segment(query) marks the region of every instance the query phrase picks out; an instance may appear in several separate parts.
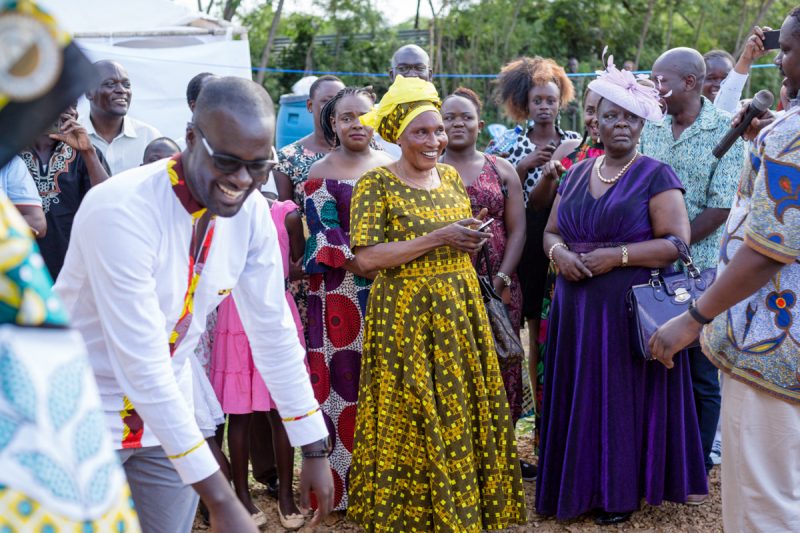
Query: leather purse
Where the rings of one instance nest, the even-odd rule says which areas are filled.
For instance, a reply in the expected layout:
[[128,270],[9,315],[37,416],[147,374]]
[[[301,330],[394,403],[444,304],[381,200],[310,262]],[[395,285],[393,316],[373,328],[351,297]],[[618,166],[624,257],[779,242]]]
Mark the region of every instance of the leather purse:
[[[661,325],[686,311],[691,303],[701,296],[715,280],[716,268],[711,268],[699,271],[692,261],[689,248],[685,242],[676,236],[668,235],[666,239],[676,246],[681,261],[686,269],[682,272],[665,274],[659,269],[653,269],[648,283],[633,286],[627,293],[626,298],[630,321],[631,340],[634,351],[647,360],[653,359],[649,349],[650,338]],[[699,345],[699,339],[695,339],[688,347],[695,347]]]
[[485,246],[480,253],[486,267],[487,276],[478,276],[480,287],[498,358],[501,364],[516,364],[524,360],[524,351],[521,341],[516,333],[506,307],[501,298],[496,292],[492,283],[493,276]]

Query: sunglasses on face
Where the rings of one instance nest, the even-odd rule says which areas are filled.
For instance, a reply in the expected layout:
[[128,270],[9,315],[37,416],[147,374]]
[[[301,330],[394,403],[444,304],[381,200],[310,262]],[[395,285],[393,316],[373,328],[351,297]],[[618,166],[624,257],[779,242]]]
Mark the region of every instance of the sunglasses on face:
[[252,178],[260,178],[266,176],[278,162],[278,157],[274,145],[271,148],[272,159],[250,160],[243,160],[230,155],[216,153],[214,149],[210,146],[205,135],[199,127],[195,124],[189,123],[189,126],[195,129],[200,136],[201,142],[209,156],[212,160],[216,169],[225,174],[233,174],[239,171],[244,165]]

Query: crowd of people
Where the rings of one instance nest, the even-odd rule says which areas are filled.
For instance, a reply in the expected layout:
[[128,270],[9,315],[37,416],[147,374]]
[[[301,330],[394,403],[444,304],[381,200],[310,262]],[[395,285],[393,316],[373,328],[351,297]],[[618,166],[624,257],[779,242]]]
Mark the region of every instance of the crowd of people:
[[[276,151],[274,105],[263,87],[244,79],[200,73],[186,87],[192,118],[182,139],[172,140],[127,114],[134,89],[123,65],[108,60],[95,63],[101,82],[86,94],[90,112],[82,118],[74,104],[0,172],[0,185],[11,202],[0,201],[6,242],[16,243],[2,267],[8,284],[0,311],[16,324],[74,328],[83,340],[89,364],[68,357],[48,379],[32,379],[23,351],[0,355],[0,459],[16,481],[0,476],[0,523],[11,531],[74,524],[114,531],[190,532],[198,510],[216,531],[254,532],[268,520],[250,495],[249,472],[278,502],[278,519],[287,531],[318,523],[335,510],[369,531],[484,531],[526,523],[524,482],[535,482],[536,513],[565,521],[589,514],[599,526],[626,522],[645,502],[701,505],[708,499],[708,471],[722,463],[723,525],[727,532],[800,532],[800,327],[793,321],[800,281],[800,151],[800,13],[797,7],[782,22],[776,63],[784,77],[778,110],[760,113],[723,156],[711,151],[749,109],[740,99],[752,64],[768,52],[763,28],[755,27],[738,59],[721,50],[668,49],[654,63],[649,78],[617,67],[611,57],[579,96],[584,131],[562,130],[560,115],[577,96],[566,70],[553,60],[536,56],[513,59],[499,71],[494,98],[519,126],[509,147],[495,141],[481,151],[483,98],[466,86],[440,96],[426,51],[405,45],[392,56],[386,95],[324,75],[311,84],[307,106],[315,123],[312,133]],[[636,350],[627,295],[631,289],[686,266],[676,262],[687,245],[694,268],[717,269],[717,280],[649,339],[650,360]],[[503,300],[515,334],[529,330],[528,361],[499,356],[484,301],[487,289]],[[515,433],[528,385],[535,400],[535,457],[520,458]],[[35,438],[64,432],[70,453],[56,460],[52,439]],[[299,501],[295,500],[295,446],[302,449]],[[265,191],[266,180],[274,180],[278,196]]]

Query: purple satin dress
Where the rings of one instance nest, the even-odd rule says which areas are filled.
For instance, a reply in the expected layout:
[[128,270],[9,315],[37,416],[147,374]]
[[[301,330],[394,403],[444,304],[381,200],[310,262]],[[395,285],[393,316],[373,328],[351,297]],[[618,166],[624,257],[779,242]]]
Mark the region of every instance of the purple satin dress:
[[[707,483],[686,351],[675,355],[675,367],[670,371],[658,362],[646,362],[631,349],[625,296],[630,286],[648,282],[649,268],[627,267],[575,283],[558,276],[548,331],[549,344],[546,352],[543,415],[536,497],[537,513],[568,520],[589,511],[626,512],[638,510],[642,497],[655,506],[666,500],[684,503],[688,494],[707,494]],[[650,198],[664,191],[684,188],[671,167],[642,155],[629,171],[599,199],[592,198],[588,186],[594,159],[588,159],[573,167],[561,186],[558,225],[561,236],[573,251],[580,252],[653,239],[648,207]]]

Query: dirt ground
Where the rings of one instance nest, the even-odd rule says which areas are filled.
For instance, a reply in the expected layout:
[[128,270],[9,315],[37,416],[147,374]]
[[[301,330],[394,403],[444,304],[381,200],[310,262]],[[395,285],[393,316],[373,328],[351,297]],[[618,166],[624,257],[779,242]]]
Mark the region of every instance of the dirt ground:
[[[656,508],[643,502],[640,511],[634,514],[628,522],[616,526],[602,527],[595,525],[591,516],[567,522],[561,522],[537,515],[534,509],[535,493],[535,483],[524,482],[528,520],[526,524],[506,529],[503,533],[531,532],[552,533],[619,532],[664,533],[722,533],[720,478],[720,467],[714,467],[709,476],[710,497],[702,506],[692,506],[666,503]],[[268,496],[264,487],[251,479],[251,492],[257,506],[264,511],[269,521],[261,530],[269,533],[285,531],[280,524],[277,512],[277,502]],[[352,533],[364,530],[348,520],[343,513],[333,513],[326,521],[325,525],[314,528],[306,527],[299,530],[300,533],[330,533],[337,532]],[[518,449],[522,458],[535,463],[530,432],[518,436]],[[210,528],[204,525],[198,517],[195,521],[194,533],[213,533]],[[523,329],[522,336],[523,345],[527,347],[527,332]],[[296,466],[295,479],[296,484],[299,473]],[[524,425],[522,420],[517,431]],[[294,464],[300,465],[299,458]]]
[[[682,533],[722,533],[720,485],[719,467],[715,467],[710,474],[710,499],[701,506],[691,506],[666,503],[659,507],[654,507],[643,503],[641,510],[633,515],[629,522],[615,526],[602,528],[594,524],[590,517],[567,522],[558,522],[553,519],[538,516],[534,511],[535,483],[525,483],[528,520],[526,524],[505,530],[505,532],[530,532],[553,533],[560,532],[573,533],[615,531],[623,532]],[[261,530],[269,533],[285,531],[280,524],[277,514],[276,500],[267,496],[263,486],[255,482],[252,492],[257,505],[266,513],[269,523]],[[343,513],[335,513],[326,520],[326,525],[315,528],[305,527],[298,531],[302,533],[319,532],[359,532],[363,530],[345,518]],[[519,449],[523,458],[532,459],[532,450],[530,440],[524,437],[519,440]],[[210,528],[203,526],[199,519],[195,521],[194,533],[212,533]]]

